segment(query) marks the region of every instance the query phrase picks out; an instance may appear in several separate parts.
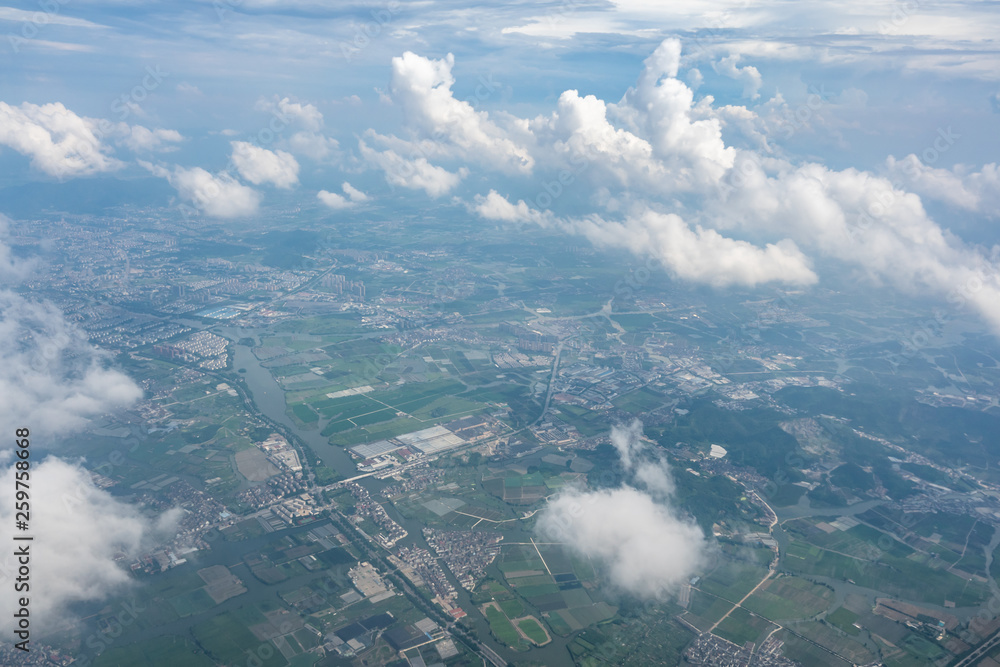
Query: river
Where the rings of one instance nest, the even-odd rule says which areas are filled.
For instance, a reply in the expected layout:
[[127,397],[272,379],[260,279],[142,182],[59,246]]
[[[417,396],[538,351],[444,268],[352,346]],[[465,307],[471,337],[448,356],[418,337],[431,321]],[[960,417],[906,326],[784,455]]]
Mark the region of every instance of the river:
[[[286,427],[305,442],[326,466],[335,470],[345,479],[357,474],[357,468],[350,456],[343,448],[330,445],[326,437],[320,434],[323,422],[316,428],[305,429],[298,427],[286,413],[285,391],[253,353],[251,347],[238,343],[243,338],[253,338],[257,344],[262,331],[231,328],[218,331],[235,342],[233,368],[245,371],[240,374],[258,410],[269,419]],[[468,592],[462,588],[449,570],[444,567],[447,577],[459,594],[458,603],[468,614],[467,619],[474,624],[481,642],[488,646],[509,662],[529,657],[543,664],[564,664],[569,657],[566,647],[568,640],[550,633],[554,641],[543,647],[537,647],[526,653],[515,652],[496,642],[490,633],[487,621],[477,610]],[[408,531],[408,536],[399,542],[400,546],[414,545],[430,550],[422,534],[423,524],[417,521],[405,519],[390,503],[383,503],[389,514]],[[388,483],[369,477],[358,481],[374,496]],[[504,531],[505,540],[527,541],[528,534],[520,535],[514,531]],[[490,569],[495,577],[502,580],[501,575],[494,565]],[[309,336],[301,335],[302,340]]]

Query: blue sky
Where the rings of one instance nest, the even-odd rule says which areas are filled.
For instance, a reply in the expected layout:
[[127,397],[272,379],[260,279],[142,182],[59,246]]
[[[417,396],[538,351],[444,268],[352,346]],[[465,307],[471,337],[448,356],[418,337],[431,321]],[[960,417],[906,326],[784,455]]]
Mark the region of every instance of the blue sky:
[[1000,330],[997,213],[1000,203],[1000,105],[1000,3],[908,0],[844,3],[727,1],[649,2],[641,0],[478,3],[437,0],[409,2],[332,3],[256,0],[145,3],[53,0],[0,7],[3,59],[0,69],[0,183],[50,182],[55,188],[77,179],[153,179],[170,187],[162,205],[223,223],[294,202],[335,216],[407,202],[464,207],[487,224],[540,225],[658,259],[675,278],[716,287],[773,285],[804,290],[824,279],[817,267],[828,260],[863,279],[967,305]]

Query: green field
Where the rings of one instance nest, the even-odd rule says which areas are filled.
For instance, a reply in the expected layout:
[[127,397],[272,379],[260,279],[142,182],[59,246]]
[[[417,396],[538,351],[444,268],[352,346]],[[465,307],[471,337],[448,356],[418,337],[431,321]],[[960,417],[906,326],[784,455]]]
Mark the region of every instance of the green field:
[[800,578],[785,576],[767,582],[742,604],[745,608],[771,620],[795,619],[811,617],[827,609],[834,596],[833,591],[823,586],[817,585]]
[[215,663],[200,651],[194,643],[187,639],[176,636],[153,637],[147,641],[122,647],[113,646],[96,657],[93,663],[93,667],[172,667],[182,664],[186,667],[212,667]]
[[775,625],[760,617],[752,614],[743,608],[735,608],[715,629],[714,634],[741,646],[747,642],[757,642],[759,638],[774,629]]
[[783,565],[792,571],[854,581],[859,585],[872,588],[893,596],[941,605],[947,600],[955,602],[957,606],[973,606],[986,598],[987,592],[985,585],[975,582],[968,582],[948,572],[923,564],[933,562],[927,555],[918,559],[893,556],[887,552],[872,552],[877,561],[847,556],[817,547],[799,540],[792,540],[787,549]]
[[824,624],[817,622],[809,622],[795,625],[794,631],[799,634],[827,648],[851,662],[857,664],[870,664],[876,657],[863,646],[851,638],[842,636],[834,629]]
[[254,654],[259,660],[260,667],[283,667],[288,663],[270,642],[260,642],[232,613],[228,612],[205,621],[192,629],[194,636],[212,658],[225,664],[243,664]]
[[523,603],[517,598],[512,598],[512,599],[500,601],[499,604],[504,613],[510,618],[517,618],[521,616],[526,612]]
[[534,618],[526,618],[518,622],[518,628],[533,642],[540,645],[548,641],[548,637],[545,631]]
[[509,646],[523,649],[525,645],[519,634],[510,621],[504,614],[493,606],[485,607],[485,612],[490,628],[491,632],[497,640]]
[[294,405],[292,409],[293,415],[306,424],[317,422],[319,420],[319,416],[305,404]]
[[184,593],[169,599],[170,604],[180,617],[189,616],[210,609],[215,606],[215,603],[203,588],[198,588]]
[[702,590],[726,599],[735,601],[740,599],[754,588],[767,575],[767,568],[754,563],[725,559],[713,570],[704,576],[697,586]]
[[559,612],[550,612],[547,617],[548,622],[553,631],[560,636],[567,636],[573,631],[569,624],[563,619]]
[[826,621],[852,636],[860,634],[860,630],[852,625],[859,619],[859,615],[843,607],[841,607],[826,616]]

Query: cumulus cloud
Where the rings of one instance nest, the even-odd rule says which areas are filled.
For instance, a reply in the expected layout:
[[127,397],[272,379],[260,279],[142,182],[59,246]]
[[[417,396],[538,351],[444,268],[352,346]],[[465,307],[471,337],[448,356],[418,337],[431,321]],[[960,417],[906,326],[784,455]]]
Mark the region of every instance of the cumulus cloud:
[[167,152],[177,150],[176,143],[182,142],[184,138],[178,131],[159,128],[151,130],[145,127],[137,125],[131,127],[121,122],[118,127],[121,135],[119,142],[134,152]]
[[354,187],[350,183],[345,181],[342,185],[342,189],[352,202],[361,203],[368,201],[369,199],[368,195]]
[[[1000,333],[1000,270],[996,249],[969,246],[926,213],[921,196],[993,217],[998,207],[998,167],[939,169],[923,165],[913,156],[887,162],[888,177],[857,169],[834,170],[816,162],[790,160],[773,147],[790,133],[814,123],[828,124],[827,110],[864,108],[866,95],[851,88],[834,97],[815,90],[794,113],[779,95],[755,109],[735,105],[717,106],[709,95],[695,103],[693,90],[678,78],[681,61],[681,41],[667,38],[648,56],[636,81],[616,104],[571,89],[559,95],[555,110],[528,120],[494,113],[503,123],[456,102],[451,94],[453,60],[431,61],[408,54],[394,64],[394,96],[413,115],[416,139],[366,134],[386,149],[380,152],[361,143],[361,154],[372,166],[382,166],[390,183],[441,194],[454,189],[465,172],[451,173],[428,160],[459,158],[516,179],[503,157],[511,145],[531,156],[538,195],[530,202],[511,203],[494,189],[469,207],[485,219],[552,225],[604,245],[624,247],[637,254],[657,256],[674,276],[716,286],[776,284],[810,285],[818,281],[812,257],[825,258],[853,270],[851,274],[867,282],[938,297],[952,305],[971,306]],[[745,81],[749,98],[759,92],[760,73],[731,53],[716,62],[717,72]],[[490,147],[465,138],[463,145],[492,159],[480,160],[457,148],[456,136],[492,136]],[[575,209],[590,203],[596,213],[568,218],[552,212],[572,203]],[[746,145],[728,145],[722,129],[730,136],[743,137]],[[571,184],[578,184],[573,197],[555,201]]]
[[295,124],[307,131],[314,132],[320,131],[324,125],[324,119],[322,113],[313,105],[308,103],[292,102],[288,97],[280,98],[276,96],[270,99],[261,98],[256,105],[258,109],[272,114],[286,125]]
[[622,123],[648,138],[658,160],[668,167],[673,177],[682,179],[685,185],[702,184],[722,177],[733,165],[735,150],[723,143],[720,120],[711,117],[695,119],[694,92],[677,78],[681,51],[680,40],[666,39],[644,62],[644,68],[635,86],[628,90],[620,103],[613,107],[616,116]]
[[336,210],[350,208],[359,203],[367,202],[369,199],[368,195],[350,185],[350,183],[345,181],[342,185],[342,189],[346,196],[324,190],[320,191],[316,196],[320,201],[329,207]]
[[579,555],[589,557],[601,567],[612,586],[620,592],[640,598],[657,598],[675,593],[703,564],[708,552],[708,545],[700,528],[670,505],[673,485],[666,461],[653,455],[641,439],[641,424],[637,420],[631,426],[613,428],[611,439],[621,458],[622,468],[629,479],[616,487],[594,490],[575,488],[564,491],[550,501],[540,516],[536,530],[545,539],[560,542]]
[[334,139],[315,132],[302,131],[292,134],[288,140],[288,148],[293,152],[318,162],[330,160],[339,156],[339,143]]
[[278,145],[296,154],[320,162],[330,162],[340,157],[339,144],[336,140],[323,134],[325,122],[323,115],[314,104],[299,102],[294,102],[287,97],[281,98],[275,96],[271,98],[261,98],[256,105],[257,109],[269,113],[272,117],[268,128],[275,133],[283,132],[287,128],[295,129],[288,137],[279,141]]
[[993,216],[1000,210],[1000,166],[996,163],[985,164],[979,171],[974,171],[962,166],[958,166],[951,169],[935,168],[927,164],[913,153],[901,159],[890,156],[886,162],[887,175],[893,181],[926,198],[944,202],[952,206]]
[[0,146],[6,146],[30,158],[32,167],[48,175],[61,179],[112,171],[120,168],[122,163],[109,155],[110,149],[102,142],[96,121],[78,116],[60,103],[37,105],[25,102],[16,108],[0,101]]
[[[67,606],[77,602],[103,600],[128,589],[132,582],[130,575],[116,561],[123,556],[136,557],[156,541],[173,534],[179,510],[170,511],[156,520],[148,519],[133,506],[119,500],[93,484],[90,473],[78,464],[51,456],[33,465],[31,473],[32,496],[31,531],[36,547],[31,552],[30,600],[32,618],[38,626],[56,630],[59,623],[69,623],[74,620]],[[9,534],[15,522],[13,495],[15,471],[13,466],[6,466],[2,478],[4,502],[0,510],[0,520],[6,543],[13,544]],[[0,598],[0,612],[7,637],[13,636],[13,615],[15,611],[15,595],[6,595]],[[17,561],[6,554],[0,561],[0,578],[10,582],[16,574]]]
[[967,246],[931,219],[917,194],[896,188],[889,179],[854,169],[836,171],[812,162],[796,167],[777,161],[769,166],[757,156],[742,153],[736,171],[740,176],[720,189],[717,198],[705,200],[702,214],[719,225],[733,225],[759,234],[778,233],[790,237],[803,247],[855,267],[874,284],[888,283],[911,293],[939,295],[952,306],[969,306],[981,315],[996,332],[1000,332],[1000,269],[987,250]]
[[291,154],[280,150],[272,151],[247,142],[232,141],[232,162],[241,176],[255,185],[269,183],[281,188],[288,189],[298,183],[299,164]]
[[454,173],[430,163],[426,157],[420,156],[410,159],[404,157],[392,150],[378,151],[369,147],[361,140],[359,148],[362,158],[370,165],[380,168],[384,173],[387,182],[391,185],[417,190],[423,189],[429,196],[436,198],[448,193],[454,189],[469,172],[464,166]]
[[726,237],[714,230],[700,227],[690,228],[678,215],[661,213],[647,209],[629,215],[620,221],[608,220],[596,215],[578,219],[563,219],[531,208],[523,201],[513,204],[492,190],[487,196],[477,198],[474,210],[483,218],[511,222],[532,222],[545,226],[553,225],[570,232],[584,235],[596,245],[603,247],[623,247],[638,255],[648,255],[660,261],[668,272],[678,278],[715,287],[738,285],[752,287],[768,283],[807,285],[815,283],[818,278],[809,265],[809,261],[793,241],[785,239],[761,248],[747,242]]
[[[453,54],[439,60],[429,59],[407,51],[400,57],[392,58],[391,98],[402,106],[410,123],[425,137],[434,137],[446,152],[470,161],[486,162],[497,168],[514,173],[530,173],[535,162],[527,148],[514,140],[508,131],[498,126],[486,111],[477,111],[470,101],[456,99],[451,89],[455,82],[451,71],[454,64]],[[500,85],[488,80],[479,86],[484,99]]]
[[556,222],[550,212],[542,212],[532,208],[522,200],[514,204],[493,189],[485,196],[477,195],[473,209],[479,216],[485,219],[507,222],[532,222],[545,226]]
[[173,170],[139,160],[139,164],[155,175],[166,179],[177,191],[180,197],[206,215],[221,218],[231,218],[251,215],[257,212],[260,202],[260,196],[258,192],[239,182],[227,173],[212,174],[201,168],[184,168],[176,165]]
[[743,98],[756,99],[760,97],[759,91],[762,85],[762,78],[758,70],[754,66],[737,67],[740,58],[740,54],[733,54],[713,64],[713,69],[719,74],[735,80],[743,84]]
[[660,260],[670,273],[679,278],[716,287],[743,286],[751,287],[771,283],[781,283],[793,285],[811,285],[819,280],[809,266],[810,262],[793,241],[785,239],[759,247],[748,242],[727,237],[714,230],[696,226],[692,229],[678,215],[646,210],[619,221],[611,221],[595,216],[573,222],[569,228],[585,235],[597,245],[625,247],[636,254],[649,254]]
[[317,197],[320,201],[331,209],[338,210],[349,208],[353,206],[353,203],[343,196],[336,193],[330,192],[322,189],[317,195]]

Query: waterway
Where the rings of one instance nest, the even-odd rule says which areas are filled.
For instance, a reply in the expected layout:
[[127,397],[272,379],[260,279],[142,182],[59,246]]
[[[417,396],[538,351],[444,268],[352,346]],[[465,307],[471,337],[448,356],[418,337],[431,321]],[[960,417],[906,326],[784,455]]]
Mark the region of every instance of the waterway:
[[[250,347],[236,343],[234,347],[234,368],[245,371],[239,374],[246,382],[246,387],[258,410],[271,420],[284,426],[305,442],[324,465],[337,471],[343,478],[352,477],[358,469],[344,448],[330,445],[326,437],[320,434],[321,427],[301,430],[286,413],[285,391],[268,370],[262,366]],[[245,338],[252,338],[259,343],[260,331],[245,329],[222,329],[218,332],[236,341]]]
[[[299,428],[287,414],[284,390],[252,352],[252,348],[237,342],[243,338],[253,338],[257,344],[262,331],[232,328],[219,330],[220,334],[236,341],[233,367],[241,371],[240,376],[245,380],[246,388],[258,409],[263,415],[287,428],[307,444],[324,465],[335,470],[345,479],[357,474],[357,468],[350,456],[343,448],[331,445],[320,433],[321,428]],[[478,611],[468,592],[461,587],[450,571],[444,568],[448,578],[458,593],[458,604],[468,614],[467,619],[472,622],[481,641],[509,662],[528,657],[543,664],[563,664],[568,659],[567,640],[552,634],[553,641],[546,646],[533,648],[527,653],[516,652],[495,641],[491,635],[487,621]],[[422,536],[423,523],[406,519],[388,503],[383,503],[391,517],[407,530],[408,536],[399,542],[400,547],[414,545],[432,551]],[[358,481],[374,496],[388,483],[369,477]],[[518,542],[527,541],[529,536],[518,531],[504,531],[505,539]],[[492,566],[493,575],[499,578],[499,570]]]

